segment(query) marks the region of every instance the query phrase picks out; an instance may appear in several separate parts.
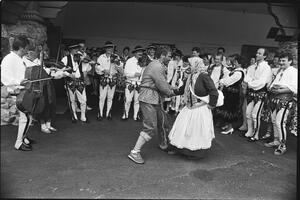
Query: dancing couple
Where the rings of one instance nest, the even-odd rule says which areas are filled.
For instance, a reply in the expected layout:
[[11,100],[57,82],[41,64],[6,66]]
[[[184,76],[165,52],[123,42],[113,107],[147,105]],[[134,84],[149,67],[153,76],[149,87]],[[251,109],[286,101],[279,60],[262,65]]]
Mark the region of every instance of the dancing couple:
[[[141,90],[139,98],[141,110],[143,115],[143,128],[134,147],[128,156],[131,160],[138,164],[143,164],[144,161],[140,153],[142,148],[157,132],[161,133],[166,125],[164,123],[165,115],[162,109],[162,99],[167,96],[184,95],[186,105],[178,115],[168,137],[168,145],[171,149],[191,157],[196,157],[200,153],[202,157],[203,152],[211,147],[211,143],[215,136],[214,133],[213,120],[211,111],[217,104],[219,94],[205,68],[201,64],[197,62],[190,66],[191,72],[185,84],[179,88],[174,88],[167,83],[165,70],[165,66],[170,61],[171,53],[168,49],[158,49],[155,54],[155,60],[150,63],[146,68],[142,77]],[[184,65],[190,65],[189,58],[185,56],[183,60]]]

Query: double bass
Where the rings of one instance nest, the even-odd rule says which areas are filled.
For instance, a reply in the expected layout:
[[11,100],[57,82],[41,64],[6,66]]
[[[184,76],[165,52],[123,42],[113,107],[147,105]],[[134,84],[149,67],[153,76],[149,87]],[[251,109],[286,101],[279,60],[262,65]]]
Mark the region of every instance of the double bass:
[[26,67],[25,75],[25,79],[29,81],[22,82],[21,85],[25,86],[20,92],[17,97],[16,104],[17,108],[22,112],[27,113],[33,115],[37,115],[43,112],[45,107],[44,87],[46,83],[46,81],[52,79],[52,77],[49,77],[47,73],[43,70],[43,66],[44,62],[43,60],[44,54],[43,48],[42,47],[40,56],[41,62],[41,64],[39,65],[34,66],[30,67]]

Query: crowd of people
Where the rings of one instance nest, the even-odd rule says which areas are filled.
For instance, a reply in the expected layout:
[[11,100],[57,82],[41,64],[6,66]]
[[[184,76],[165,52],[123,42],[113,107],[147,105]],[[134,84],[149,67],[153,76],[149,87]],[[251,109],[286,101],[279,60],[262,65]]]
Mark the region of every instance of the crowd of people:
[[[266,142],[265,147],[275,147],[274,155],[282,155],[287,151],[286,145],[287,131],[297,136],[297,68],[293,66],[293,57],[288,53],[276,54],[272,60],[267,60],[269,51],[265,48],[258,48],[256,54],[248,61],[238,54],[226,56],[224,47],[218,48],[216,54],[201,53],[199,46],[192,48],[190,55],[185,55],[178,49],[173,49],[149,45],[145,48],[139,45],[135,46],[130,55],[130,47],[125,47],[120,56],[116,52],[116,45],[109,41],[105,42],[102,53],[99,49],[88,48],[83,44],[70,45],[60,60],[53,62],[49,61],[45,48],[32,46],[26,37],[20,36],[14,40],[11,53],[5,56],[1,63],[1,82],[12,95],[16,95],[19,101],[26,100],[28,91],[33,91],[35,87],[43,88],[42,95],[34,96],[29,110],[18,105],[20,116],[18,134],[14,149],[25,151],[32,150],[33,140],[28,138],[28,130],[33,117],[40,122],[42,132],[49,133],[57,131],[51,124],[55,117],[55,90],[51,79],[64,79],[64,85],[67,96],[72,122],[89,123],[88,110],[93,109],[88,105],[91,95],[97,95],[99,102],[97,109],[97,120],[101,121],[104,117],[111,121],[113,116],[111,111],[115,93],[124,99],[121,120],[128,120],[131,106],[133,107],[133,120],[138,121],[143,120],[143,127],[135,145],[128,156],[134,162],[140,164],[145,163],[140,152],[144,144],[157,134],[161,137],[159,147],[170,154],[178,153],[186,155],[190,159],[200,158],[211,148],[212,142],[215,137],[214,124],[221,129],[221,134],[232,134],[236,129],[251,142],[273,138],[273,142]],[[267,131],[262,133],[260,127],[263,120],[267,125]],[[36,81],[31,80],[35,69],[40,76]],[[172,124],[169,119],[170,113],[177,117]],[[240,128],[235,126],[243,118]],[[43,100],[43,105],[37,105]],[[80,116],[76,116],[79,110]],[[39,106],[43,107],[38,111]]]

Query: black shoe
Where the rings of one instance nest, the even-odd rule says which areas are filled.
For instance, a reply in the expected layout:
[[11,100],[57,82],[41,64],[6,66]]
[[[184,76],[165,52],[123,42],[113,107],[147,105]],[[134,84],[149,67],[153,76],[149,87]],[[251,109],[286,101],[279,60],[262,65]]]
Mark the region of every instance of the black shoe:
[[72,123],[77,123],[77,120],[76,119],[72,119]]
[[104,118],[101,116],[97,116],[97,120],[100,121]]
[[259,140],[253,137],[250,137],[248,140],[248,142],[255,142]]
[[29,142],[29,144],[36,144],[36,141],[27,137],[26,138]]
[[24,142],[23,141],[23,145],[28,148],[32,148],[32,145],[30,144],[31,143],[27,144]]
[[32,148],[24,145],[24,143],[22,143],[22,144],[18,149],[14,148],[17,150],[24,151],[31,151],[32,149]]
[[112,120],[112,117],[110,113],[109,113],[106,118],[108,120]]

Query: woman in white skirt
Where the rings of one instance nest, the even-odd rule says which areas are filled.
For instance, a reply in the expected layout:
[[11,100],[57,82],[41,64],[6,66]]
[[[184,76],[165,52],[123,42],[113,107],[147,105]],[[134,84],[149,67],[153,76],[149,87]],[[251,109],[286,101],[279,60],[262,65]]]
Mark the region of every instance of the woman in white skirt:
[[[183,94],[185,106],[177,117],[168,136],[171,148],[174,148],[178,152],[183,154],[192,159],[202,158],[205,154],[207,150],[211,148],[213,139],[215,138],[212,113],[210,110],[216,106],[219,94],[212,80],[206,71],[205,66],[198,62],[193,66],[191,66],[191,74],[187,80],[185,85],[174,93]],[[183,61],[187,64],[188,62],[188,58],[184,56]],[[209,99],[209,101],[203,101],[203,97]]]

